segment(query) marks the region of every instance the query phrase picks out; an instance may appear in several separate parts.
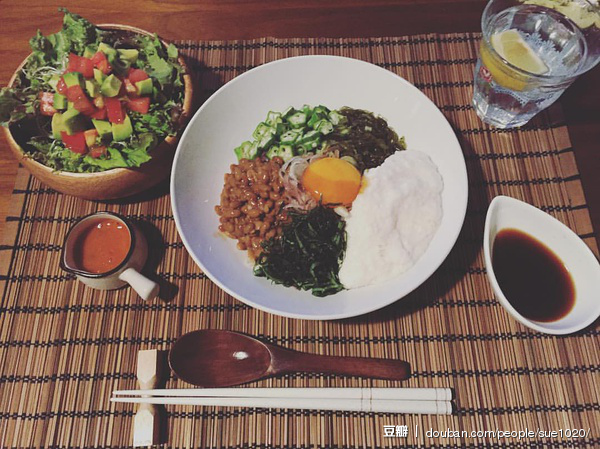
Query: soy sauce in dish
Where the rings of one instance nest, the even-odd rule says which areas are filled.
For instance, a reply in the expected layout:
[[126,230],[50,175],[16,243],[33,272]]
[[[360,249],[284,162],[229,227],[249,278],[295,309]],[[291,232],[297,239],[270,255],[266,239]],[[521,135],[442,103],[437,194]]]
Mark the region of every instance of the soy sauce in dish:
[[508,228],[499,231],[493,243],[492,256],[492,264],[495,276],[504,295],[513,307],[523,316],[528,319],[541,322],[552,322],[561,319],[571,311],[575,302],[575,287],[570,274],[560,258],[541,242],[529,235],[517,229]]

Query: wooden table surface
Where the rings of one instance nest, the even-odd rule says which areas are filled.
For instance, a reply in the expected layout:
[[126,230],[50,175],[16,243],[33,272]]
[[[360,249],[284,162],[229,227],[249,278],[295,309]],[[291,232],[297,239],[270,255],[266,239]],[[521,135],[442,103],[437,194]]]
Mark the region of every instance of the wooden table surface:
[[[1,0],[0,7],[0,85],[6,85],[13,71],[28,53],[28,41],[38,28],[45,33],[52,33],[60,29],[62,16],[57,7],[67,5],[71,11],[78,13],[96,23],[123,23],[154,31],[167,39],[245,39],[268,36],[281,37],[344,37],[397,36],[433,32],[480,31],[480,19],[486,0],[305,0],[301,2],[291,0],[274,1],[188,0],[153,1],[131,0],[126,2],[111,0],[91,3],[87,1],[58,2],[45,0]],[[596,68],[576,81],[561,99],[585,190],[595,231],[600,229],[600,69]],[[0,234],[6,215],[17,167],[4,140],[0,140]]]

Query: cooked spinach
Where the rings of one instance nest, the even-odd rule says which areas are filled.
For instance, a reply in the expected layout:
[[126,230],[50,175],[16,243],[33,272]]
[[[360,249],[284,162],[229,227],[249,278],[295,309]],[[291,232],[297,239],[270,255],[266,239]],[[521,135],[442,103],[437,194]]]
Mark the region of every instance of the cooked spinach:
[[336,293],[344,288],[340,282],[338,274],[346,246],[345,223],[332,209],[320,205],[308,212],[288,211],[291,221],[283,226],[281,236],[263,242],[263,251],[256,260],[254,271],[254,275],[266,277],[275,283],[295,287],[302,290],[311,290],[313,295],[320,297]]

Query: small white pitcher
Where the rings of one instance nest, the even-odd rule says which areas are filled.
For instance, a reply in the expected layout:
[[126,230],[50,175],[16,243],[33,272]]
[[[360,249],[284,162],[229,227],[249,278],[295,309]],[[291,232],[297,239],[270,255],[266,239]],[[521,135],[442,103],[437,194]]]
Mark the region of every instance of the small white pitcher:
[[[146,300],[154,298],[158,295],[159,285],[144,276],[140,273],[147,259],[148,251],[146,239],[140,229],[125,218],[117,214],[109,212],[98,212],[82,218],[69,230],[64,242],[61,260],[61,268],[68,272],[76,275],[77,279],[93,289],[106,290],[118,289],[128,284],[135,290],[142,299]],[[111,218],[123,224],[129,232],[130,238],[130,247],[124,260],[117,266],[111,270],[104,273],[94,273],[78,268],[74,257],[76,243],[82,232],[88,228],[87,223],[103,218]]]

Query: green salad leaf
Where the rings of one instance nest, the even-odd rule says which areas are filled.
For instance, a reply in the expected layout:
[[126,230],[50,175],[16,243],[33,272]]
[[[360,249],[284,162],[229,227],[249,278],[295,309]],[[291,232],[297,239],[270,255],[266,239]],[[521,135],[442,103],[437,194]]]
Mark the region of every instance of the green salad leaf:
[[85,172],[81,163],[83,157],[79,154],[73,152],[68,149],[59,141],[46,137],[35,137],[28,141],[28,146],[35,148],[36,152],[29,153],[32,158],[45,165],[49,165],[47,161],[54,161],[52,168],[56,170],[60,170],[72,172]]
[[177,47],[173,44],[169,44],[167,47],[167,53],[169,57],[169,58],[174,59],[178,58],[178,51]]
[[86,46],[96,42],[98,38],[98,30],[95,25],[78,15],[71,13],[65,8],[59,9],[64,13],[63,22],[63,30],[64,38],[70,40],[70,51],[80,55],[84,52]]
[[83,161],[91,166],[101,168],[105,170],[109,169],[118,168],[125,168],[129,166],[128,162],[124,157],[121,151],[113,147],[107,147],[108,157],[96,158],[86,155],[83,159]]
[[39,29],[36,35],[30,39],[31,55],[22,71],[21,84],[40,89],[49,88],[48,82],[53,75],[62,73],[67,63],[69,54],[74,53],[79,55],[83,54],[86,46],[97,43],[99,36],[99,32],[95,26],[85,19],[62,8],[61,10],[64,14],[62,30],[54,34],[45,37]]
[[8,126],[13,123],[20,121],[28,116],[32,116],[35,112],[36,104],[36,96],[25,92],[9,88],[2,88],[0,91],[0,125],[4,126]]
[[148,63],[150,67],[149,74],[155,78],[159,81],[162,86],[171,82],[171,75],[173,71],[173,66],[164,59],[156,55],[151,55],[148,59]]
[[137,167],[151,159],[149,151],[157,145],[157,139],[153,133],[142,133],[137,139],[133,139],[130,145],[123,150],[127,157],[129,166],[133,167]]
[[171,109],[177,107],[173,104],[166,107],[167,108],[152,106],[147,114],[142,114],[134,112],[129,113],[133,123],[134,130],[139,133],[153,133],[160,136],[174,135],[176,131],[171,115],[172,113]]

